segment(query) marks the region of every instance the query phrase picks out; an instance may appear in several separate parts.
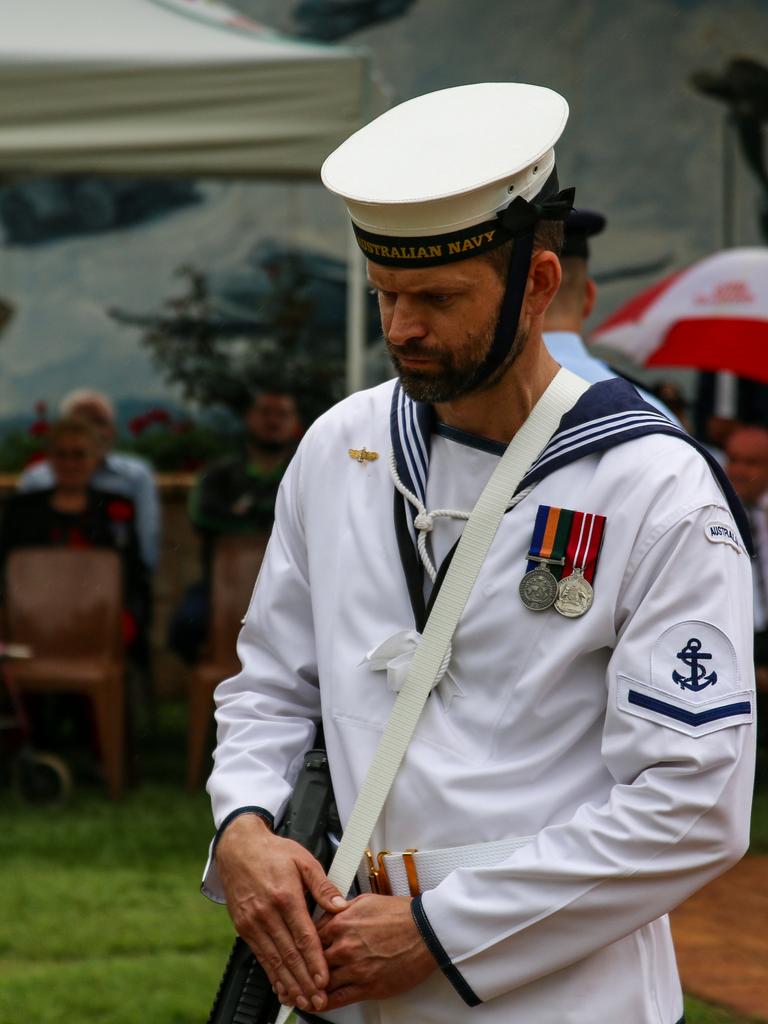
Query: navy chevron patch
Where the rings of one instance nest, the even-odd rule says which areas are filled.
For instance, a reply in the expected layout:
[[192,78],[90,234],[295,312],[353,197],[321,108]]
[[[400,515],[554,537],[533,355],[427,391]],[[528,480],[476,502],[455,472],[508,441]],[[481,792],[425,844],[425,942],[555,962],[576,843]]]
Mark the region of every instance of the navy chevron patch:
[[628,693],[628,703],[640,707],[650,710],[691,726],[697,727],[732,717],[751,715],[752,705],[750,700],[736,702],[695,712],[630,689]]
[[717,698],[699,702],[681,697],[677,699],[665,699],[664,692],[637,680],[621,674],[617,677],[616,696],[616,707],[619,712],[641,718],[657,726],[662,726],[696,739],[717,731],[746,724],[752,721],[754,716],[754,691],[746,688],[728,692]]

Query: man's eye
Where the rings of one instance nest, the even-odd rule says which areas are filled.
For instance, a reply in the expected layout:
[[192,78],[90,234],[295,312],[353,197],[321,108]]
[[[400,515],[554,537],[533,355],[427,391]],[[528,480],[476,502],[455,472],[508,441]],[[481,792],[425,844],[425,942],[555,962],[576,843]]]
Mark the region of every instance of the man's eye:
[[396,293],[376,288],[371,288],[371,294],[377,297],[380,301],[389,302],[395,301],[396,297]]
[[449,302],[451,297],[450,295],[443,294],[439,293],[429,294],[429,301],[436,305],[443,305]]

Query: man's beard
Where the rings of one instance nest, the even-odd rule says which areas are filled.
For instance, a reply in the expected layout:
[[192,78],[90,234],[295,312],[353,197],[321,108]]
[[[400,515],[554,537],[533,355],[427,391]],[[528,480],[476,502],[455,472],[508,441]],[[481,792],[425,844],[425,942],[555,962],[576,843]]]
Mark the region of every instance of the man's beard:
[[[384,335],[388,352],[406,394],[413,400],[431,404],[449,402],[474,392],[482,392],[494,386],[504,375],[523,350],[527,340],[527,332],[518,327],[514,342],[501,364],[488,376],[484,377],[484,367],[494,341],[498,319],[496,316],[477,333],[467,335],[462,345],[452,348],[438,349],[425,347],[419,340],[394,347]],[[399,356],[426,358],[434,361],[439,367],[428,372],[404,367]]]

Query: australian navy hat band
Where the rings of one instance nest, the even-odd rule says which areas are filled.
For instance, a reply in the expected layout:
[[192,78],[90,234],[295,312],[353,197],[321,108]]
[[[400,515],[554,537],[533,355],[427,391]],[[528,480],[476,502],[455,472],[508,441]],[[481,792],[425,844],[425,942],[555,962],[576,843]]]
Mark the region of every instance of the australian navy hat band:
[[494,249],[532,230],[540,220],[565,220],[573,205],[574,189],[558,190],[557,172],[553,170],[540,192],[530,202],[519,196],[508,206],[489,219],[458,231],[421,236],[400,236],[370,232],[353,223],[353,227],[358,246],[367,258],[378,264],[401,267],[426,267],[445,264],[466,259]]
[[359,248],[372,262],[389,266],[408,267],[426,267],[443,264],[468,258],[498,247],[512,237],[502,228],[498,219],[494,218],[461,231],[433,236],[409,237],[374,234],[364,230],[353,223],[353,227]]

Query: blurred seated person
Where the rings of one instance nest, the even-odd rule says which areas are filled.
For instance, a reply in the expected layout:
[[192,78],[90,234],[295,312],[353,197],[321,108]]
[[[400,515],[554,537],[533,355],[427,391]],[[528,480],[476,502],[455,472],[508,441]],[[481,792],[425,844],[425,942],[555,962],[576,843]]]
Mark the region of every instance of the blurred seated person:
[[27,547],[63,546],[77,549],[100,548],[115,550],[120,556],[123,568],[124,602],[124,637],[129,654],[140,650],[144,644],[149,598],[148,573],[140,553],[134,520],[135,516],[134,504],[128,497],[96,487],[103,450],[100,436],[89,421],[70,416],[55,423],[49,434],[48,466],[51,472],[51,486],[13,495],[6,501],[0,526],[0,566],[3,570],[10,551]]
[[[594,383],[619,376],[610,366],[590,353],[583,339],[583,325],[594,310],[598,289],[589,271],[590,248],[589,239],[601,233],[606,225],[606,219],[601,213],[580,209],[571,211],[566,221],[563,246],[560,257],[562,277],[559,289],[547,310],[544,320],[544,341],[551,355],[558,363],[589,382]],[[677,424],[677,419],[657,397],[630,380],[636,387],[642,398]]]
[[[160,509],[155,481],[152,469],[144,460],[134,455],[112,451],[116,436],[114,408],[108,397],[98,391],[82,389],[70,393],[61,401],[60,412],[63,417],[76,417],[92,424],[100,446],[98,460],[92,483],[96,488],[127,497],[134,505],[136,516],[135,526],[142,558],[150,573],[156,569],[159,553],[160,529]],[[24,493],[53,487],[54,469],[49,459],[28,467],[19,479],[18,490]]]
[[171,619],[168,637],[169,645],[186,663],[193,664],[198,660],[208,632],[211,568],[216,541],[220,536],[265,534],[271,530],[278,487],[300,437],[301,425],[295,398],[287,392],[263,391],[254,396],[244,414],[245,438],[240,452],[220,459],[203,471],[190,494],[189,516],[201,538],[202,580],[187,589]]

